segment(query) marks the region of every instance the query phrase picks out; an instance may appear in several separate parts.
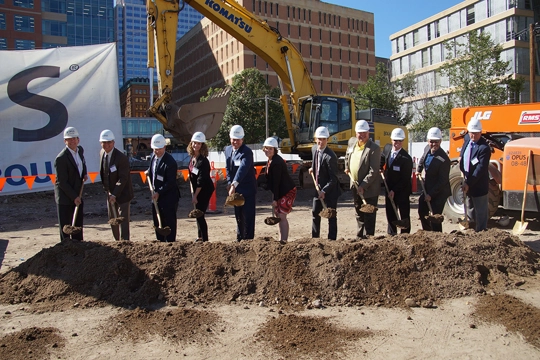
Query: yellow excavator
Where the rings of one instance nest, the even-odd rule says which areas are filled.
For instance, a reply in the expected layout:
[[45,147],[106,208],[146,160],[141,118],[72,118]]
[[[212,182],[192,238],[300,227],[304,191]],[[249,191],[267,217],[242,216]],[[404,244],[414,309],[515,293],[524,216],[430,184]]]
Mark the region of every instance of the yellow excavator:
[[[278,30],[253,14],[235,1],[223,0],[147,0],[148,28],[148,68],[154,68],[157,62],[158,87],[158,98],[148,111],[150,115],[156,117],[172,135],[187,144],[195,131],[203,131],[209,139],[218,132],[228,100],[228,96],[218,96],[204,103],[183,105],[179,108],[173,104],[171,98],[173,83],[176,42],[176,32],[179,12],[188,4],[241,42],[268,63],[279,77],[281,90],[280,101],[283,107],[289,138],[283,140],[280,147],[283,153],[295,153],[304,159],[310,159],[314,130],[320,126],[326,126],[330,132],[329,146],[340,156],[345,154],[347,143],[350,137],[355,136],[356,108],[353,98],[342,96],[317,94],[309,72],[300,53],[289,40],[282,36]],[[372,138],[382,145],[388,143],[391,130],[397,126],[397,119],[386,116],[385,121],[379,122],[371,116],[374,111],[363,119],[372,121]]]

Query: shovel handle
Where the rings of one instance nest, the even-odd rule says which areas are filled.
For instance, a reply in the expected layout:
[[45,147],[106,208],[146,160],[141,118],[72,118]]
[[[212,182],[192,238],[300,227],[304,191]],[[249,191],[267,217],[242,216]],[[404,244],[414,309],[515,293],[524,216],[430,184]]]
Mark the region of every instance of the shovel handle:
[[158,220],[158,225],[160,229],[162,229],[162,225],[160,213],[158,205],[157,200],[153,199],[154,189],[153,185],[150,179],[151,178],[147,176],[147,179],[150,191],[151,191],[152,199],[153,204],[156,211],[156,215]]
[[[315,185],[316,188],[318,192],[321,192],[320,188],[314,177],[313,172],[311,172],[311,176]],[[323,207],[326,211],[327,209],[327,207],[325,202],[324,199],[320,199]]]
[[[398,221],[401,221],[401,219],[394,201],[393,198],[388,197],[390,201],[397,218]],[[389,194],[390,191],[389,190],[385,177],[383,172],[381,170],[381,176],[383,180],[387,193]]]
[[[424,196],[426,196],[426,193],[423,180],[421,175],[418,175],[417,178],[419,180]],[[433,215],[433,210],[430,201],[426,200],[428,206],[429,212],[430,210],[431,215]]]
[[[72,220],[72,226],[75,226],[75,222],[78,214],[79,206],[80,205],[76,205]],[[81,186],[81,188],[79,192],[79,199],[80,197],[82,202],[82,196],[84,185],[84,181],[83,179]]]
[[[348,173],[348,175],[350,178],[356,190],[358,190],[359,185],[358,184],[352,177],[350,173]],[[368,205],[363,195],[363,194],[357,192],[360,197],[362,201],[363,205]]]

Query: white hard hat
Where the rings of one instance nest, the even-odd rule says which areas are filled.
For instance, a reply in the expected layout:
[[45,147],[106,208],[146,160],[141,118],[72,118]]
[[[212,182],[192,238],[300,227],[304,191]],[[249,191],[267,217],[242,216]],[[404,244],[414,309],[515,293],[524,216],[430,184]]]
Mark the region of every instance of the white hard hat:
[[358,132],[369,132],[370,129],[369,124],[366,120],[360,120],[356,123],[355,127],[355,131]]
[[427,135],[427,140],[442,140],[442,134],[440,129],[436,127],[433,127],[429,129]]
[[101,142],[114,141],[115,139],[115,137],[112,131],[107,129],[101,132],[99,141]]
[[314,135],[315,138],[329,138],[330,136],[329,132],[327,128],[323,126],[321,126],[317,128]]
[[273,137],[270,137],[266,139],[263,145],[263,147],[271,147],[278,148],[278,144],[277,140]]
[[467,127],[468,132],[481,132],[482,130],[482,125],[480,121],[481,120],[475,119],[470,120]]
[[79,134],[75,127],[67,127],[64,131],[64,139],[74,138],[79,137]]
[[161,149],[165,147],[166,143],[164,136],[160,134],[156,134],[152,137],[151,142],[151,148],[154,149]]
[[396,128],[392,130],[391,135],[391,139],[394,140],[404,140],[405,138],[405,133],[403,129],[400,128]]
[[205,143],[206,142],[206,138],[204,134],[205,133],[199,132],[195,132],[192,137],[191,140],[193,142]]
[[235,125],[231,127],[230,132],[230,138],[233,139],[243,139],[245,134],[243,129],[242,126],[238,125]]

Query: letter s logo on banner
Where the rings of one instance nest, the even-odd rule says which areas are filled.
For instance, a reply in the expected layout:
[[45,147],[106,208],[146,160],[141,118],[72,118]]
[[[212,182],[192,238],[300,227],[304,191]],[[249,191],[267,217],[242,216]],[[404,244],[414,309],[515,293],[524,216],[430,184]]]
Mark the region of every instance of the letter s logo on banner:
[[50,98],[30,93],[27,88],[29,83],[34,79],[43,77],[58,78],[60,75],[60,68],[52,66],[40,66],[24,70],[12,77],[9,82],[7,88],[7,92],[10,99],[21,106],[41,111],[49,115],[50,119],[49,123],[40,129],[28,130],[16,128],[13,129],[13,141],[28,142],[40,141],[52,138],[63,132],[68,122],[68,112],[66,107],[60,102]]

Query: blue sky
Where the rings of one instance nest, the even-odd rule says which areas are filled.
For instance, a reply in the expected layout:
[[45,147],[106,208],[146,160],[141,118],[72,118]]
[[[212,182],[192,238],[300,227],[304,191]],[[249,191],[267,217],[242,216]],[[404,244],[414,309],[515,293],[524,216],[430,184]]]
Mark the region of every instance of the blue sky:
[[462,2],[459,0],[373,0],[369,1],[361,0],[321,0],[325,2],[373,13],[375,20],[375,48],[376,56],[389,58],[391,54],[391,45],[389,40],[389,36],[394,33]]

